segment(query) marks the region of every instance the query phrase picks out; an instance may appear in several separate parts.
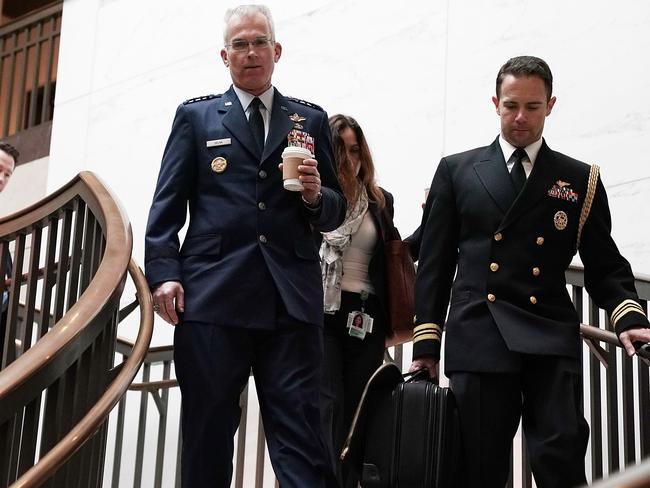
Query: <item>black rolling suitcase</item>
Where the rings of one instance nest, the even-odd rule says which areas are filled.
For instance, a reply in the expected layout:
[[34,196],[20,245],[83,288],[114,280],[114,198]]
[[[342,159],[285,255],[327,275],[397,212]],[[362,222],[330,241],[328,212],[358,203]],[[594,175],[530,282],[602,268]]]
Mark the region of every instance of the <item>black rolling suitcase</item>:
[[362,488],[453,488],[463,486],[459,480],[460,450],[460,436],[458,416],[452,392],[428,380],[426,372],[405,375],[406,382],[395,365],[385,364],[377,370],[367,385],[356,413],[348,439],[341,455],[342,459],[360,472]]

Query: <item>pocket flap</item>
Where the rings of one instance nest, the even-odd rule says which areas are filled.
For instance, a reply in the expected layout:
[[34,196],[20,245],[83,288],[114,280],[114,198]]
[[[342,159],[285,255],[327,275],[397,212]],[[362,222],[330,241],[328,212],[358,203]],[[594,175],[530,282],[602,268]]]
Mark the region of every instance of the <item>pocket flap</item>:
[[186,237],[181,248],[181,256],[202,255],[218,255],[221,251],[221,235],[204,235],[200,236],[196,236]]

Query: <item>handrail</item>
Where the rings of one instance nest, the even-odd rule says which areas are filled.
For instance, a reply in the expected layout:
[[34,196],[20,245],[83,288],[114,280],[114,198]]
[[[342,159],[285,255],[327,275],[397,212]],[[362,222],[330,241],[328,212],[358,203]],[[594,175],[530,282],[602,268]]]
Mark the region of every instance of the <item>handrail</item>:
[[[125,277],[124,271],[129,267],[132,236],[127,217],[115,199],[95,175],[89,172],[82,172],[63,188],[33,205],[0,220],[0,235],[9,235],[40,220],[65,205],[79,194],[91,209],[107,217],[105,224],[106,244],[104,255],[95,276],[81,297],[67,312],[56,325],[31,348],[0,372],[0,422],[4,421],[11,413],[16,402],[27,400],[30,391],[38,387],[45,387],[58,371],[65,369],[74,359],[71,351],[81,345],[77,342],[80,338],[83,343],[92,340],[94,332],[85,326],[105,314],[111,304],[117,303],[124,287]],[[11,393],[12,402],[6,400]],[[47,370],[49,374],[38,374]]]
[[[108,193],[108,191],[100,182],[99,178],[91,172],[87,171],[83,171],[59,188],[38,201],[11,214],[4,216],[0,216],[0,236],[10,236],[14,233],[46,217],[57,209],[64,208],[75,196],[80,194],[79,190],[83,187],[82,182],[93,188],[102,188],[102,193]],[[124,213],[116,202],[112,196],[112,207],[119,208],[121,216],[125,217]]]
[[140,306],[140,326],[138,335],[131,354],[123,365],[119,373],[102,396],[77,425],[53,448],[35,465],[14,483],[9,488],[22,488],[38,486],[50,477],[61,464],[71,457],[74,453],[100,426],[106,419],[113,408],[120,400],[138,371],[147,353],[153,332],[153,302],[143,273],[133,260],[129,260],[128,271],[135,283]]
[[[604,342],[622,348],[622,345],[615,333],[593,326],[586,324],[580,324],[580,331],[584,338]],[[173,379],[167,380],[153,381],[133,383],[129,386],[129,390],[136,391],[152,391],[176,387],[178,386],[178,380]],[[399,346],[411,342],[411,338],[406,339],[406,336],[400,336],[399,340],[395,340],[387,341],[387,347]],[[149,349],[150,353],[154,349],[158,350],[154,352],[167,352],[171,353],[174,346],[168,345]],[[120,338],[119,340],[127,344],[132,344],[128,340]]]
[[[121,401],[147,356],[153,331],[153,305],[146,279],[131,257],[132,237],[130,225],[126,214],[108,188],[91,172],[82,172],[61,188],[33,205],[0,219],[0,248],[3,261],[12,243],[13,279],[0,279],[3,290],[8,283],[10,295],[7,325],[2,338],[0,384],[0,484],[12,483],[11,488],[30,488],[43,485],[68,486],[73,478],[78,485],[99,487],[102,478],[109,413]],[[117,324],[132,310],[140,306],[140,327],[136,341],[119,365],[115,366]],[[136,301],[122,311],[119,302],[129,274],[136,289]]]
[[[622,347],[622,345],[614,332],[590,325],[581,323],[580,328],[581,334],[585,340],[593,340],[606,343],[618,347]],[[164,388],[174,387],[178,386],[177,380],[171,379],[169,380],[144,382],[131,384],[130,390],[140,391],[144,390],[149,391]],[[390,338],[387,338],[386,347],[402,346],[412,341],[412,334],[401,331]],[[578,265],[571,265],[566,273],[571,277],[571,284],[575,284],[585,285],[582,279],[583,267]],[[173,353],[173,344],[151,347],[148,352],[150,356],[162,355],[166,355],[170,357]],[[636,274],[637,284],[644,289],[650,290],[650,275]],[[123,337],[118,337],[118,348],[133,348],[133,343]],[[148,358],[149,362],[156,362],[156,358]]]
[[629,467],[623,471],[615,474],[605,479],[595,483],[590,488],[650,488],[650,460],[647,460],[638,465]]

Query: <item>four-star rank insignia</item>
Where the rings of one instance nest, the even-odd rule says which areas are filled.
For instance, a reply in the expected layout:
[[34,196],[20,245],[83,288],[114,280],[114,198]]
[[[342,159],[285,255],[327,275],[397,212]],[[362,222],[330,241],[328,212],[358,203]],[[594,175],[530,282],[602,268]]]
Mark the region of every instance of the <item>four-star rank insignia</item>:
[[216,173],[222,173],[226,170],[227,166],[227,161],[225,158],[221,157],[217,157],[212,160],[211,165],[212,170]]

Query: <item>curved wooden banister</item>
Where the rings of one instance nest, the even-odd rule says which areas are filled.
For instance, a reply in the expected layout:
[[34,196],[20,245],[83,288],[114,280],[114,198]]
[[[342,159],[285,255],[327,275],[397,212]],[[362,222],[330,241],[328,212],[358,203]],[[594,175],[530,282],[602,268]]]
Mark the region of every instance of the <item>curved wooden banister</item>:
[[178,380],[174,379],[168,379],[170,380],[148,381],[150,382],[133,383],[129,386],[129,390],[136,391],[155,391],[163,389],[167,389],[177,387],[179,387]]
[[[92,172],[85,171],[80,173],[61,187],[38,201],[9,215],[0,217],[0,235],[7,236],[30,226],[68,204],[78,195],[91,198],[87,203],[93,203],[93,210],[100,210],[100,200],[119,211],[120,215],[124,216],[120,207],[107,189]],[[106,201],[107,196],[111,201]],[[87,185],[88,190],[84,190]]]
[[153,303],[144,274],[132,259],[128,267],[129,273],[135,284],[140,305],[140,326],[137,338],[130,355],[122,366],[120,372],[97,402],[78,424],[51,450],[35,465],[13,484],[9,488],[23,488],[39,486],[52,475],[61,464],[72,456],[75,451],[94,433],[106,419],[113,408],[123,396],[139,369],[147,353],[153,332]]
[[28,400],[33,390],[45,387],[75,360],[74,351],[89,344],[99,331],[87,326],[109,315],[118,304],[126,279],[125,272],[129,266],[132,244],[132,235],[128,219],[115,199],[95,175],[89,172],[82,172],[64,187],[34,205],[0,220],[0,235],[8,236],[30,226],[68,204],[71,200],[80,195],[88,206],[98,215],[104,216],[103,226],[106,237],[106,246],[103,258],[95,276],[81,297],[39,342],[0,372],[0,422],[4,421],[15,409],[17,405]]
[[593,484],[590,488],[650,488],[650,460],[647,460],[636,466],[630,466],[625,470],[610,477]]
[[[8,319],[0,345],[0,481],[14,487],[29,488],[43,485],[101,487],[108,417],[112,409],[124,395],[147,355],[153,331],[153,309],[151,295],[143,273],[131,259],[132,235],[128,218],[114,196],[92,172],[82,172],[67,184],[33,205],[0,219],[0,270],[6,271],[5,258],[12,243],[13,251],[9,256],[13,262],[11,279],[0,281],[3,290],[8,285],[9,293]],[[120,299],[128,276],[135,283],[137,303],[129,305],[128,312],[140,306],[140,326],[137,339],[122,364],[114,368],[117,328],[120,318],[129,314],[120,312]]]

